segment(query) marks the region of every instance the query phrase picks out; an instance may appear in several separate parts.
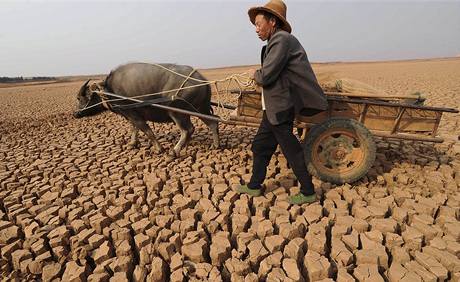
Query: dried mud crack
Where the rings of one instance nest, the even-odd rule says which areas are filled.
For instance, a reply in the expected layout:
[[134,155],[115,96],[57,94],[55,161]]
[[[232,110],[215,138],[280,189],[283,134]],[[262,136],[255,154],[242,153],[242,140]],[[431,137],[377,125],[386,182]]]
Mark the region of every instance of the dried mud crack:
[[[0,260],[0,276],[7,280],[78,281],[274,281],[460,281],[460,170],[460,115],[445,115],[439,131],[445,142],[438,144],[377,139],[377,160],[365,178],[351,185],[334,186],[314,179],[319,201],[310,205],[288,205],[287,198],[299,189],[283,155],[278,151],[270,163],[264,196],[253,198],[235,193],[235,185],[249,181],[252,162],[250,147],[256,129],[224,125],[220,125],[222,149],[211,149],[211,134],[199,120],[192,120],[197,127],[191,143],[177,160],[169,161],[166,155],[156,155],[142,134],[140,149],[128,149],[129,126],[125,120],[111,113],[75,120],[71,115],[79,83],[0,88]],[[338,70],[341,74],[378,86],[391,92],[403,89],[424,91],[431,105],[460,108],[459,95],[460,60],[452,60],[363,64],[344,64],[315,66],[316,71]],[[165,149],[170,149],[180,133],[171,124],[155,124],[155,132]]]

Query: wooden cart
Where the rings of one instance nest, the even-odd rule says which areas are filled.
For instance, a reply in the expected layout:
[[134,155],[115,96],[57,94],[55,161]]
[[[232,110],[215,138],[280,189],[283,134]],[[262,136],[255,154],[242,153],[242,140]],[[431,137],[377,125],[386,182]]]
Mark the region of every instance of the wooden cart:
[[[375,161],[376,147],[373,136],[398,139],[439,143],[444,141],[437,133],[443,112],[458,113],[457,109],[424,106],[403,97],[376,97],[372,95],[356,95],[334,92],[326,92],[329,105],[328,110],[310,117],[298,116],[295,121],[295,127],[304,130],[301,139],[303,143],[306,162],[309,172],[324,181],[338,184],[354,182],[364,176]],[[262,117],[261,97],[259,92],[253,91],[246,91],[240,96],[236,110],[236,115],[231,116],[231,121],[242,123],[248,126],[258,126]]]

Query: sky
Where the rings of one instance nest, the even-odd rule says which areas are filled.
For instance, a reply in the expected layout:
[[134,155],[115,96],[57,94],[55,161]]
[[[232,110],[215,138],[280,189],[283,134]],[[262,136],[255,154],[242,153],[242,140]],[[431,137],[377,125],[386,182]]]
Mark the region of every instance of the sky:
[[[0,0],[0,76],[55,76],[109,73],[116,66],[129,62],[148,62],[185,64],[200,68],[207,68],[259,64],[260,48],[265,44],[258,38],[247,16],[248,7],[264,5],[267,1],[232,1],[228,0],[202,1],[191,0],[187,1],[48,1]],[[329,0],[303,1],[285,0],[288,7],[287,18],[293,29],[293,35],[297,37],[307,52],[311,62],[395,60],[460,56],[460,0],[442,1],[417,1],[413,0],[399,1],[371,0],[367,1]]]

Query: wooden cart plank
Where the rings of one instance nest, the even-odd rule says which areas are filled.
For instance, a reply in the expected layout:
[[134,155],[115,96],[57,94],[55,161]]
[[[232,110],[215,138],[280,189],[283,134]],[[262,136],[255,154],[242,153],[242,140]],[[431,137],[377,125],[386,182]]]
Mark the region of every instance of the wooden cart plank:
[[[389,133],[396,133],[396,128],[401,132],[433,132],[436,128],[436,124],[438,120],[438,112],[430,109],[425,109],[418,107],[406,107],[406,105],[396,104],[391,105],[379,103],[359,103],[355,102],[351,103],[342,99],[334,100],[329,99],[329,111],[325,112],[309,117],[298,116],[299,122],[303,122],[315,124],[323,122],[329,118],[336,117],[348,118],[357,120],[364,124],[370,130],[386,131]],[[262,114],[260,94],[253,94],[243,95],[240,97],[238,109],[240,116],[262,118]],[[404,109],[401,113],[398,109]]]

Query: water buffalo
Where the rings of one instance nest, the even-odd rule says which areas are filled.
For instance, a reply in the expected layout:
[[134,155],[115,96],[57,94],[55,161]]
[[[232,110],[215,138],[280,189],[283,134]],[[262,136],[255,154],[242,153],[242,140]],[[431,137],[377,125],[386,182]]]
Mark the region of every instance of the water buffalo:
[[[101,97],[95,90],[101,90],[127,97],[132,97],[186,87],[202,83],[189,79],[185,82],[187,76],[192,73],[191,77],[201,80],[206,80],[198,71],[193,72],[193,67],[183,65],[165,64],[158,65],[143,63],[130,63],[118,67],[109,74],[104,82],[88,84],[88,81],[82,86],[77,96],[77,109],[73,116],[77,118],[95,114],[104,110],[103,105],[99,105],[86,110],[84,109],[101,102]],[[164,150],[146,121],[161,122],[174,122],[179,128],[182,135],[171,153],[178,157],[180,151],[189,141],[194,131],[194,127],[188,115],[178,113],[155,108],[144,104],[139,104],[135,107],[122,107],[133,102],[123,101],[109,101],[117,98],[107,96],[102,100],[107,101],[110,109],[126,118],[132,124],[132,135],[129,147],[138,146],[138,131],[141,130],[153,142],[156,152],[160,153]],[[211,102],[211,90],[209,85],[185,89],[177,93],[178,98],[173,101],[169,99],[176,95],[176,91],[165,93],[158,95],[136,98],[144,101],[161,97],[163,104],[178,107],[189,110],[195,110],[203,114],[212,115]],[[213,136],[213,144],[215,148],[219,147],[218,122],[202,119],[205,124],[211,129]],[[167,70],[172,70],[185,76],[180,76]]]

